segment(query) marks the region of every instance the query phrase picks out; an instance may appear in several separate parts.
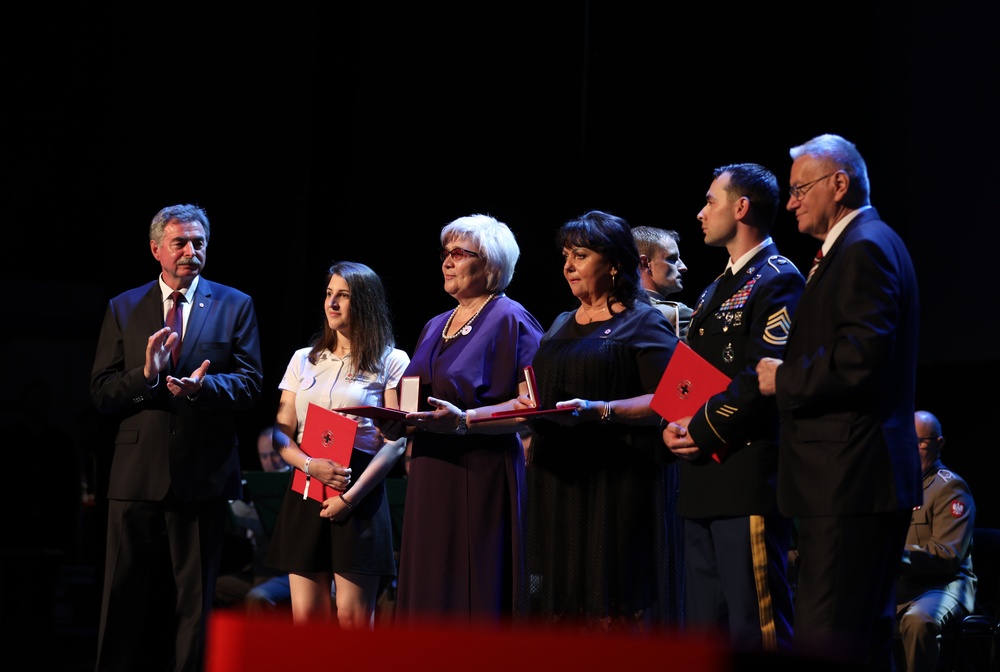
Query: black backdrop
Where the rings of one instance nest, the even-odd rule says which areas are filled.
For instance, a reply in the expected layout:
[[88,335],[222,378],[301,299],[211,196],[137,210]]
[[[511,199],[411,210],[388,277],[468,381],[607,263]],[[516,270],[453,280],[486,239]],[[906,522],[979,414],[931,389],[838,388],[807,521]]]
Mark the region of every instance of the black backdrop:
[[[940,415],[949,438],[946,461],[973,484],[983,523],[999,524],[991,418],[998,361],[992,338],[998,323],[985,283],[986,233],[996,181],[998,49],[987,23],[955,2],[931,11],[888,9],[869,3],[775,9],[756,2],[739,8],[563,0],[543,3],[308,3],[227,10],[162,6],[35,6],[10,11],[3,24],[5,260],[0,272],[16,310],[3,329],[4,415],[11,421],[22,385],[44,379],[55,397],[49,421],[67,431],[88,406],[87,381],[97,332],[108,297],[156,276],[146,237],[149,220],[162,205],[191,201],[206,207],[214,227],[205,276],[252,293],[261,321],[266,397],[241,426],[246,465],[254,465],[253,436],[274,417],[279,379],[290,356],[320,325],[324,271],[332,259],[360,260],[383,274],[402,347],[410,350],[425,319],[453,306],[442,290],[436,251],[440,226],[461,215],[484,211],[508,223],[521,241],[522,257],[510,291],[545,324],[571,304],[551,235],[563,221],[594,207],[622,215],[631,223],[678,229],[688,272],[680,299],[690,301],[725,266],[725,252],[703,246],[695,218],[715,166],[740,160],[764,163],[787,184],[788,148],[824,131],[854,140],[869,162],[873,203],[907,241],[920,273],[923,310],[919,405]],[[816,248],[783,212],[773,234],[784,253],[804,267]],[[36,465],[46,446],[19,448]]]

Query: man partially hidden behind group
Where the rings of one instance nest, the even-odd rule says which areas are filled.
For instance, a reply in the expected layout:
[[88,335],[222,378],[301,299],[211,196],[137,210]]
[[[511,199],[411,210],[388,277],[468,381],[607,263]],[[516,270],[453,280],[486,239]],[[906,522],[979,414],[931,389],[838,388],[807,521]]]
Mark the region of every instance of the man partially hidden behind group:
[[[262,377],[256,313],[250,295],[201,277],[211,232],[206,212],[195,205],[175,205],[159,211],[149,227],[150,250],[162,269],[159,278],[110,299],[100,333],[90,384],[91,397],[100,411],[121,416],[108,485],[108,532],[102,604],[98,638],[97,670],[201,670],[203,665],[206,620],[212,605],[223,542],[228,502],[243,495],[234,415],[255,405],[260,397]],[[184,311],[180,328],[165,325],[174,308]]]
[[679,250],[679,235],[676,231],[646,226],[637,226],[632,228],[632,234],[640,255],[639,273],[642,286],[653,305],[661,311],[670,323],[679,339],[686,340],[692,311],[690,307],[680,302],[667,299],[668,296],[678,293],[683,289],[682,274],[689,270],[681,258]]
[[777,495],[781,513],[798,519],[799,562],[795,597],[794,648],[804,655],[887,670],[891,668],[896,601],[894,587],[911,511],[921,503],[921,480],[914,425],[918,313],[918,293],[915,271],[904,243],[870,204],[867,166],[854,144],[837,135],[822,135],[791,149],[790,197],[785,207],[796,216],[798,230],[823,242],[791,324],[784,358],[764,358],[756,365],[761,392],[776,397],[781,423]]
[[[683,274],[689,270],[681,258],[679,247],[680,234],[676,231],[647,226],[635,226],[630,229],[639,255],[639,276],[641,285],[653,306],[665,316],[678,339],[686,341],[692,310],[688,305],[666,298],[683,290]],[[677,512],[680,472],[680,462],[673,460],[661,468],[663,487],[655,490],[657,512],[662,512],[663,523],[657,533],[656,548],[656,565],[660,568],[656,609],[660,612],[660,620],[668,624],[682,619],[685,609],[684,522]]]

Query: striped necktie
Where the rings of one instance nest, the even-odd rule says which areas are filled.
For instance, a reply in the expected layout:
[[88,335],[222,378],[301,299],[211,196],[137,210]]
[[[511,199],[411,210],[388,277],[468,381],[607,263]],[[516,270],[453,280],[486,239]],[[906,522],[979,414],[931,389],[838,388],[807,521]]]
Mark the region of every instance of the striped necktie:
[[823,252],[821,247],[817,252],[814,258],[813,263],[811,267],[807,276],[807,282],[812,279],[813,276],[817,269],[819,264],[823,257]]
[[172,304],[167,313],[165,325],[170,327],[171,331],[178,334],[178,339],[172,351],[172,361],[175,368],[178,361],[181,348],[181,341],[183,334],[183,308],[184,296],[180,291],[175,291],[171,294]]

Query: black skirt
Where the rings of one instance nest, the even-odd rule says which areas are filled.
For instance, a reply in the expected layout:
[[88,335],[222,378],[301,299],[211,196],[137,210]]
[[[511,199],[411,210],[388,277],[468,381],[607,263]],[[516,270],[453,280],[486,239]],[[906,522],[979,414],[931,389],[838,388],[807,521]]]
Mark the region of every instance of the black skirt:
[[[327,571],[338,573],[356,573],[392,577],[396,574],[390,515],[384,482],[380,482],[359,502],[352,500],[354,511],[346,520],[337,523],[319,515],[323,505],[310,498],[303,500],[302,495],[292,490],[290,484],[280,508],[265,563],[267,567],[278,571],[298,574]],[[358,450],[353,450],[350,466],[354,480],[359,478],[374,456]]]

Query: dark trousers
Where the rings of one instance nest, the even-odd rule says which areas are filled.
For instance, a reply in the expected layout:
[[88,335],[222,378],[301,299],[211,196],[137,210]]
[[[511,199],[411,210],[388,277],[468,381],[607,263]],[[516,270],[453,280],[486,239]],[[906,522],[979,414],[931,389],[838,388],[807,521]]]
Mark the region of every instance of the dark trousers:
[[735,649],[745,651],[773,651],[790,649],[792,639],[792,598],[787,576],[787,562],[791,539],[791,522],[781,516],[754,516],[684,520],[686,575],[686,621],[688,625],[719,630],[727,635]]
[[858,515],[806,517],[800,519],[798,542],[800,557],[796,592],[794,650],[804,656],[859,665],[869,670],[893,670],[892,648],[895,625],[895,584],[911,513],[907,511]]
[[204,666],[205,621],[211,607],[221,554],[227,502],[223,500],[193,503],[165,502],[139,502],[110,500],[108,504],[108,531],[102,606],[98,638],[97,671],[169,670],[198,671]]

